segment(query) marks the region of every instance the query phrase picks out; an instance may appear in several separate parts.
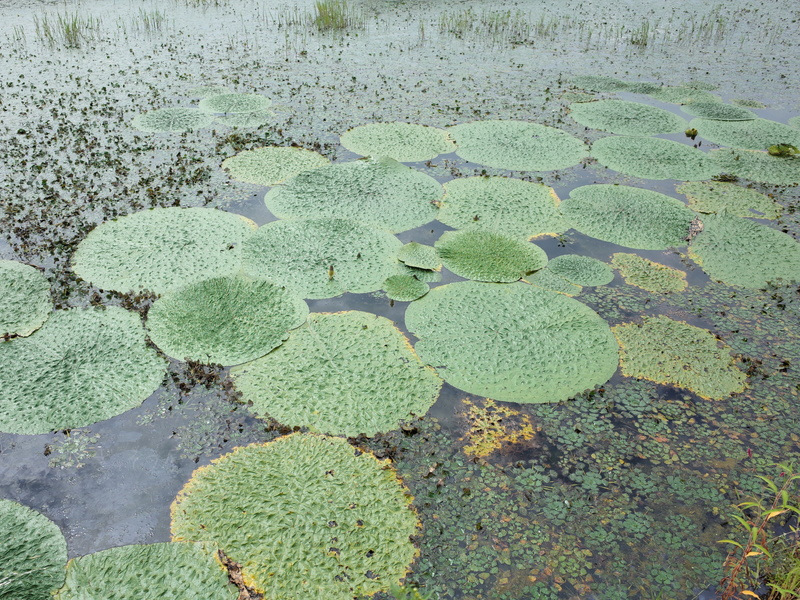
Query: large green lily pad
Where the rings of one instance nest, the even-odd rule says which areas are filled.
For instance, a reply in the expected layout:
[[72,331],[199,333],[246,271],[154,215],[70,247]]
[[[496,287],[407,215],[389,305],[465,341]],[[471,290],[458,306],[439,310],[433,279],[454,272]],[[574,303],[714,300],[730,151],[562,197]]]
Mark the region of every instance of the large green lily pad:
[[570,116],[581,125],[592,128],[617,134],[635,136],[646,136],[684,131],[687,124],[686,120],[679,116],[663,109],[637,102],[610,99],[587,103],[574,103],[570,105]]
[[378,460],[371,453],[355,449],[344,439],[298,433],[261,445],[243,446],[197,470],[172,505],[172,533],[175,540],[214,541],[240,566],[246,584],[265,594],[267,600],[311,599],[346,600],[384,590],[404,577],[417,551],[408,537],[417,533],[417,520],[404,487],[389,464]]
[[166,365],[153,349],[145,346],[145,333],[137,314],[114,307],[103,309],[56,311],[34,335],[0,344],[0,431],[25,434],[47,433],[52,430],[82,427],[117,415],[139,405],[161,385]]
[[10,600],[41,600],[50,597],[51,593],[62,585],[64,578],[64,567],[67,561],[67,546],[64,537],[56,524],[43,515],[27,507],[10,500],[0,499],[0,597]]
[[688,389],[705,398],[720,399],[744,389],[746,376],[735,365],[729,348],[717,340],[711,332],[664,316],[644,317],[642,324],[632,323],[615,326],[613,330],[621,348],[620,361],[622,373],[629,376]]
[[388,157],[401,162],[415,162],[429,160],[440,154],[454,152],[455,145],[444,130],[423,125],[398,122],[376,123],[359,126],[349,130],[341,136],[340,143],[347,149],[362,156]]
[[663,294],[685,290],[687,286],[686,273],[636,255],[627,253],[615,253],[612,257],[612,265],[619,270],[621,275],[627,284],[641,288],[654,293]]
[[195,108],[165,108],[153,110],[136,116],[131,123],[133,127],[141,131],[150,133],[159,132],[168,132],[189,131],[210,126],[213,121],[213,117]]
[[255,223],[241,216],[219,210],[203,208],[160,208],[135,213],[100,225],[90,232],[78,246],[72,260],[73,270],[83,279],[100,288],[122,292],[149,290],[159,294],[178,287],[206,279],[236,273],[240,267],[240,253],[242,242],[255,232]]
[[0,337],[6,335],[28,336],[42,325],[50,315],[53,308],[50,293],[50,285],[45,276],[36,268],[16,261],[0,260]]
[[223,161],[222,168],[228,171],[232,179],[258,185],[271,186],[279,184],[303,172],[323,167],[330,164],[329,160],[323,156],[313,151],[296,147],[285,147],[269,146],[241,152]]
[[490,231],[468,229],[444,232],[435,245],[445,267],[457,275],[478,281],[497,282],[513,282],[547,265],[547,255],[542,249],[531,243]]
[[696,129],[701,137],[720,145],[755,150],[767,150],[770,146],[778,144],[786,144],[800,146],[800,131],[788,125],[761,118],[741,121],[724,121],[708,119],[693,119],[688,126]]
[[408,305],[405,318],[409,331],[419,338],[416,349],[422,360],[433,366],[448,383],[469,393],[501,400],[528,403],[555,402],[568,399],[589,388],[605,383],[617,370],[618,350],[608,325],[589,307],[564,295],[522,283],[502,284],[459,282],[434,288],[426,296]]
[[398,232],[417,227],[435,219],[438,210],[437,203],[443,193],[441,185],[432,177],[409,168],[390,158],[378,158],[345,163],[339,163],[302,173],[285,184],[274,188],[266,195],[265,202],[270,211],[279,218],[318,218],[325,217],[357,220],[370,225]]
[[591,152],[600,164],[621,173],[640,178],[657,180],[672,179],[689,181],[707,179],[717,174],[719,169],[707,154],[689,145],[659,138],[613,136],[600,139],[593,143]]
[[549,270],[572,283],[581,286],[599,286],[608,284],[613,280],[614,276],[612,269],[605,263],[592,257],[576,255],[560,255],[550,260],[546,266]]
[[233,369],[231,373],[238,389],[257,414],[272,417],[284,424],[305,426],[319,432],[354,437],[360,434],[372,435],[397,428],[401,420],[424,415],[437,398],[442,382],[432,369],[423,365],[404,336],[388,319],[359,311],[351,311],[334,314],[312,314],[307,324],[291,333],[287,341],[277,349],[257,360]]
[[730,215],[745,217],[776,219],[780,217],[783,211],[782,207],[772,198],[751,188],[745,188],[733,183],[713,181],[687,182],[677,187],[676,191],[686,196],[689,202],[689,207],[696,212],[705,214],[726,212]]
[[718,150],[713,150],[709,153],[719,171],[747,179],[752,181],[778,185],[795,185],[800,184],[800,155],[785,157],[770,156],[767,152],[739,149],[723,148]]

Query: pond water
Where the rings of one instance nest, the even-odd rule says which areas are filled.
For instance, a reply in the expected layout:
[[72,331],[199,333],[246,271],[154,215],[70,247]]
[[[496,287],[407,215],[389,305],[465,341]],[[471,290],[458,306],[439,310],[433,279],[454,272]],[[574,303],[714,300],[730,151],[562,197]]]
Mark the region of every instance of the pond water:
[[[260,225],[276,220],[264,205],[265,187],[232,181],[219,164],[241,150],[268,145],[301,145],[340,163],[360,157],[339,145],[339,134],[363,123],[401,121],[445,127],[482,119],[518,119],[555,126],[590,143],[608,134],[582,127],[567,115],[576,76],[604,75],[632,82],[708,87],[725,102],[750,101],[757,116],[783,123],[800,114],[800,45],[796,38],[800,7],[791,1],[706,3],[653,1],[481,2],[416,3],[403,1],[351,0],[350,7],[365,26],[321,33],[309,19],[314,4],[236,0],[136,3],[106,0],[71,4],[30,2],[0,7],[0,109],[0,259],[24,262],[44,269],[57,309],[97,304],[140,308],[149,302],[99,292],[74,274],[68,264],[77,244],[102,221],[154,206],[215,207],[246,216]],[[758,476],[779,477],[774,463],[800,460],[800,300],[796,284],[737,289],[711,280],[688,255],[686,246],[659,250],[634,250],[569,230],[564,235],[534,240],[548,255],[579,254],[609,263],[613,253],[630,252],[686,273],[687,290],[657,295],[625,283],[617,271],[611,284],[585,288],[577,297],[613,326],[662,315],[710,330],[727,345],[748,382],[744,392],[709,401],[685,389],[616,374],[602,387],[553,404],[492,403],[446,384],[428,414],[399,430],[353,442],[391,460],[411,493],[422,524],[419,551],[406,581],[440,598],[493,600],[711,598],[726,556],[721,540],[736,533],[729,515],[740,498],[764,491]],[[256,418],[238,399],[226,369],[171,360],[164,385],[138,408],[87,427],[38,435],[0,434],[0,495],[40,511],[60,527],[72,558],[121,545],[170,541],[170,505],[195,469],[239,446],[273,439],[292,429]],[[187,133],[143,133],[130,126],[133,116],[154,108],[196,106],[193,87],[222,84],[234,91],[263,94],[273,100],[273,113],[261,128],[230,128],[222,125]],[[563,201],[577,186],[615,182],[654,190],[685,202],[674,180],[653,181],[622,175],[591,160],[555,172],[513,172],[470,163],[453,153],[409,165],[442,181],[479,174],[510,175],[548,184]],[[378,292],[307,301],[311,313],[359,310],[389,318],[411,338],[403,321],[408,302],[392,302]],[[770,195],[781,205],[781,218],[753,220],[799,237],[798,188],[739,182]],[[42,20],[62,14],[96,20],[75,49],[43,35]],[[435,221],[396,235],[402,241],[432,245],[449,226]],[[679,106],[640,94],[584,91],[594,96],[647,103],[691,119]],[[464,451],[479,438],[496,438],[498,448],[481,458]],[[682,132],[656,136],[694,146]],[[444,269],[438,286],[464,279]],[[719,147],[705,139],[702,151]],[[514,438],[527,425],[531,434]]]

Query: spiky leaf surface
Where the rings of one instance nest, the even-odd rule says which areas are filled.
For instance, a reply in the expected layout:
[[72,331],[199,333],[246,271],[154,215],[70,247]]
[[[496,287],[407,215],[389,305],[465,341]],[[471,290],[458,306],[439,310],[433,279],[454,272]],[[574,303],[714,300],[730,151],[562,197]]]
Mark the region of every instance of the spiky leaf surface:
[[413,301],[425,295],[429,290],[428,284],[418,279],[412,275],[392,275],[383,283],[383,288],[388,298],[397,301]]
[[743,107],[717,102],[699,101],[687,104],[682,107],[683,111],[691,115],[705,119],[719,120],[724,121],[739,121],[756,119],[758,115]]
[[211,116],[197,109],[176,107],[158,109],[138,115],[132,120],[131,125],[138,130],[145,132],[173,132],[194,130],[210,126],[213,121]]
[[800,155],[785,157],[772,156],[765,152],[749,150],[724,148],[717,150],[712,150],[709,154],[720,172],[731,174],[753,181],[777,185],[795,185],[800,184]]
[[687,124],[686,120],[679,116],[663,109],[636,102],[611,99],[587,103],[574,103],[570,105],[570,116],[581,125],[592,128],[622,135],[641,136],[679,132],[685,130]]
[[525,281],[534,286],[569,296],[578,296],[582,291],[582,287],[571,282],[546,267],[525,278]]
[[206,279],[236,273],[240,267],[240,253],[242,242],[255,232],[256,224],[241,216],[218,210],[203,208],[159,208],[136,213],[99,225],[79,244],[72,260],[73,270],[83,279],[102,289],[123,292],[149,290],[159,294],[178,287]]
[[441,185],[432,177],[409,168],[392,159],[382,158],[335,164],[303,173],[281,186],[272,189],[265,197],[265,202],[270,211],[279,218],[317,218],[321,217],[351,219],[395,232],[404,231],[424,224],[436,218],[438,209],[436,203],[444,193]]
[[719,169],[704,152],[685,144],[659,138],[612,136],[598,140],[593,144],[591,152],[600,164],[621,173],[640,178],[658,180],[673,179],[690,181],[708,179],[717,174]]
[[199,106],[200,110],[209,113],[247,113],[264,111],[272,104],[271,100],[262,95],[250,93],[228,93],[226,94],[217,94],[205,97],[200,101]]
[[717,340],[711,332],[664,316],[643,317],[643,324],[633,323],[623,324],[612,328],[621,348],[620,361],[622,373],[626,376],[649,380],[688,389],[705,398],[720,399],[744,389],[746,376],[735,366],[728,347]]
[[65,584],[55,595],[55,600],[158,600],[177,598],[196,598],[206,600],[235,600],[239,597],[238,589],[228,582],[228,577],[221,564],[215,557],[216,544],[177,542],[145,545],[131,545],[112,548],[70,560],[67,566]]
[[0,499],[0,597],[11,600],[42,600],[50,597],[51,592],[60,587],[64,580],[64,567],[67,561],[67,546],[64,537],[56,524],[43,515],[27,507],[10,500]]
[[432,369],[422,364],[405,337],[388,319],[358,311],[330,314],[314,313],[307,324],[291,333],[287,341],[271,353],[253,362],[234,368],[231,373],[245,400],[252,401],[254,411],[263,416],[270,416],[284,424],[306,426],[320,432],[353,437],[362,434],[371,435],[398,428],[398,421],[424,415],[436,399],[442,382]]
[[618,185],[598,184],[575,188],[568,199],[562,202],[562,212],[574,228],[587,235],[626,247],[641,249],[663,249],[668,247],[685,245],[694,213],[678,200],[651,190]]
[[404,577],[416,551],[408,537],[417,532],[417,518],[393,469],[370,453],[356,450],[344,439],[297,433],[263,445],[243,446],[197,470],[172,505],[172,533],[175,540],[206,540],[216,542],[234,562],[241,564],[245,582],[265,594],[265,600],[286,600],[314,598],[346,600],[384,590]]
[[303,324],[308,314],[306,303],[281,286],[265,280],[253,280],[238,276],[206,280],[168,292],[155,302],[149,310],[147,324],[151,339],[164,353],[173,358],[229,366],[243,363],[262,356],[282,343],[289,331]]
[[362,156],[385,156],[401,162],[415,162],[429,160],[441,154],[455,151],[455,145],[444,130],[422,125],[397,122],[362,125],[349,130],[341,136],[340,143],[347,149]]
[[614,276],[612,269],[604,262],[590,257],[577,255],[560,255],[550,260],[547,265],[549,270],[576,285],[583,286],[596,286],[605,285],[611,282]]
[[618,349],[607,323],[587,306],[562,294],[520,283],[502,285],[472,282],[458,282],[434,288],[424,297],[410,304],[406,311],[406,326],[419,339],[416,349],[422,360],[433,366],[448,383],[470,393],[495,399],[527,403],[555,402],[568,399],[587,389],[606,382],[617,369]]
[[404,245],[398,252],[397,258],[406,265],[413,268],[436,271],[440,269],[442,265],[441,260],[435,248],[415,242],[411,242]]
[[379,290],[386,278],[396,273],[398,262],[396,256],[402,244],[395,236],[385,230],[375,229],[353,221],[338,219],[309,219],[271,222],[261,227],[244,245],[242,258],[246,274],[256,278],[269,279],[292,290],[302,298],[330,298],[346,292],[364,293]]
[[12,335],[27,336],[39,328],[47,320],[53,308],[50,293],[50,285],[45,276],[36,268],[16,261],[0,260],[0,336],[8,334]]
[[700,213],[720,213],[724,211],[731,215],[746,217],[776,219],[782,215],[782,207],[772,198],[753,189],[745,188],[733,183],[712,181],[703,182],[687,182],[677,187],[676,191],[684,195],[688,198],[690,209]]
[[621,275],[627,284],[641,288],[654,293],[664,294],[683,290],[687,288],[686,273],[659,263],[654,262],[634,254],[622,253],[615,253],[612,257],[612,265],[619,270]]
[[328,159],[315,152],[301,148],[271,146],[244,151],[223,161],[222,168],[228,171],[232,179],[252,184],[268,186],[276,185],[296,176],[305,171],[316,169],[330,164]]
[[689,254],[711,278],[728,284],[751,288],[761,288],[768,282],[781,279],[787,282],[800,282],[800,244],[790,236],[777,230],[742,218],[723,215],[714,215],[703,218],[704,228],[690,244]]
[[688,126],[696,129],[701,137],[720,145],[755,150],[765,150],[775,144],[785,144],[800,146],[800,131],[788,125],[761,118],[743,121],[723,121],[707,119],[693,119]]
[[559,198],[551,187],[518,179],[499,177],[471,177],[451,180],[444,185],[445,192],[437,219],[446,224],[457,229],[470,228],[490,230],[526,240],[548,234],[561,234],[569,228],[558,210]]
[[545,171],[568,168],[577,164],[587,155],[588,149],[582,141],[558,129],[535,123],[520,121],[487,120],[457,125],[449,129],[449,133],[456,143],[458,156],[468,161],[495,168],[525,171]]
[[82,427],[117,415],[137,406],[160,386],[166,365],[153,349],[145,346],[145,332],[137,315],[115,307],[99,309],[56,311],[34,335],[0,344],[0,431],[15,433],[34,434],[46,433],[52,430]]
[[534,244],[491,231],[474,230],[446,231],[435,244],[445,267],[457,275],[473,280],[491,282],[512,282],[518,280],[524,276],[544,267],[547,263],[546,253]]
[[722,102],[720,97],[709,92],[709,91],[686,85],[687,86],[664,86],[647,94],[660,101],[684,105],[697,102]]

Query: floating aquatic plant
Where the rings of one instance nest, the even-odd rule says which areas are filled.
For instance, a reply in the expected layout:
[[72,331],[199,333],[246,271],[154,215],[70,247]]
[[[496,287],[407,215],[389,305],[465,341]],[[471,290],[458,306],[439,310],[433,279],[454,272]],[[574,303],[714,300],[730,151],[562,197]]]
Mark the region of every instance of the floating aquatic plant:
[[701,137],[717,144],[721,145],[754,150],[765,150],[769,147],[776,144],[786,144],[800,146],[800,131],[788,125],[765,119],[759,118],[741,121],[724,121],[700,118],[691,120],[690,126],[697,129]]
[[727,346],[720,343],[711,332],[664,316],[644,317],[642,323],[629,323],[612,328],[621,348],[620,360],[621,370],[624,375],[689,389],[704,398],[721,399],[744,389],[746,376],[735,365]]
[[50,285],[45,276],[35,267],[14,261],[0,260],[0,337],[7,335],[27,336],[39,328],[47,320],[53,308],[50,293]]
[[563,277],[555,273],[546,267],[525,278],[524,281],[534,286],[569,296],[578,296],[582,291],[582,286],[574,284]]
[[331,164],[328,159],[313,151],[295,147],[282,147],[271,146],[243,151],[223,161],[222,168],[228,171],[232,179],[258,185],[271,186],[279,184],[303,172],[323,167]]
[[284,344],[266,356],[231,370],[236,386],[258,415],[273,417],[282,423],[307,427],[319,432],[353,437],[361,434],[372,435],[397,428],[401,420],[424,415],[436,399],[442,382],[432,369],[424,366],[411,348],[406,338],[388,319],[359,311],[349,311],[335,314],[313,313],[306,325],[292,332]]
[[641,136],[680,132],[686,128],[687,121],[679,116],[663,109],[636,102],[617,100],[612,99],[586,103],[575,103],[570,105],[570,116],[580,124],[591,128],[622,135]]
[[749,150],[724,148],[717,150],[712,150],[709,155],[716,165],[719,171],[747,179],[752,181],[778,185],[795,185],[800,183],[800,156],[776,157],[765,152]]
[[664,86],[656,90],[649,92],[650,96],[658,100],[671,103],[683,105],[701,102],[722,102],[720,97],[711,93],[707,90],[700,89],[690,86]]
[[442,265],[441,260],[435,248],[415,242],[411,242],[404,245],[398,252],[397,258],[407,266],[419,269],[438,271]]
[[50,597],[51,593],[64,583],[64,567],[67,561],[67,544],[58,526],[43,515],[27,507],[10,500],[0,499],[0,596],[12,600],[39,600]]
[[469,429],[462,439],[467,442],[463,449],[466,454],[473,457],[485,457],[505,447],[532,439],[536,432],[531,418],[527,415],[504,405],[499,405],[494,401],[490,399],[474,402],[464,399],[464,405],[467,410],[465,416],[469,425]]
[[591,152],[601,165],[622,173],[645,179],[659,180],[663,179],[696,180],[708,179],[717,174],[719,169],[707,154],[693,147],[669,140],[658,138],[613,136],[599,139],[593,144]]
[[797,116],[793,117],[788,120],[788,124],[793,127],[796,128],[800,129],[800,116]]
[[423,296],[429,291],[429,287],[427,283],[420,280],[410,274],[391,275],[383,284],[383,288],[388,298],[397,301],[413,301]]
[[580,88],[602,92],[610,92],[627,91],[629,83],[623,81],[609,76],[588,75],[573,77],[572,84]]
[[545,171],[568,168],[577,164],[587,155],[588,149],[582,141],[558,129],[531,122],[507,120],[487,120],[457,125],[449,129],[449,133],[456,143],[458,156],[468,161],[495,168],[525,171]]
[[686,273],[659,263],[654,262],[634,254],[622,253],[615,253],[612,257],[612,266],[619,270],[621,275],[627,284],[635,286],[654,293],[663,294],[685,290],[687,286]]
[[740,121],[752,120],[757,118],[756,114],[744,107],[720,103],[720,102],[697,101],[686,104],[682,106],[682,110],[691,115],[705,119],[725,121]]
[[413,267],[402,262],[398,261],[396,265],[396,275],[409,275],[422,282],[432,283],[441,281],[442,276],[440,271]]
[[166,132],[189,131],[210,126],[213,122],[213,118],[200,110],[192,108],[161,108],[135,116],[131,123],[134,128],[144,132]]
[[258,94],[248,93],[228,93],[226,94],[217,94],[204,97],[199,104],[199,109],[207,113],[246,113],[261,112],[269,108],[272,103],[270,99]]
[[440,154],[454,152],[455,145],[444,130],[423,125],[399,122],[377,123],[358,126],[341,135],[340,142],[346,149],[362,156],[388,157],[400,162],[415,162],[433,159]]
[[310,218],[325,217],[355,220],[395,232],[401,232],[426,223],[436,218],[438,208],[436,204],[443,194],[443,188],[434,178],[409,168],[390,158],[381,158],[334,164],[302,173],[285,184],[271,190],[265,197],[265,203],[272,213],[280,218]]
[[568,399],[587,389],[606,382],[617,370],[618,350],[608,325],[589,307],[564,295],[521,283],[503,285],[472,282],[457,282],[434,288],[424,297],[410,304],[405,314],[406,326],[418,339],[416,349],[423,361],[434,366],[447,383],[470,393],[495,399],[526,403],[555,402]]
[[117,415],[139,405],[159,387],[165,372],[165,363],[154,350],[145,346],[145,333],[137,314],[115,308],[56,311],[34,335],[0,344],[0,389],[4,390],[0,402],[0,432],[35,434],[46,433],[52,430],[82,427]]
[[196,471],[171,506],[173,540],[215,541],[230,559],[241,565],[244,582],[269,598],[347,600],[385,590],[405,576],[416,551],[409,537],[417,532],[417,518],[393,469],[370,453],[352,448],[345,439],[298,433],[261,445],[242,446]]
[[705,181],[703,182],[687,182],[677,187],[676,191],[684,195],[688,198],[690,208],[699,213],[720,213],[724,211],[731,215],[746,217],[776,219],[782,215],[782,207],[772,198],[751,188],[745,188],[731,182]]
[[188,96],[195,98],[204,98],[209,96],[232,93],[230,89],[223,85],[215,85],[203,85],[192,88],[189,92]]
[[596,286],[605,285],[611,282],[614,276],[612,269],[604,262],[587,256],[573,255],[562,255],[552,258],[546,266],[550,271],[576,285],[583,286]]

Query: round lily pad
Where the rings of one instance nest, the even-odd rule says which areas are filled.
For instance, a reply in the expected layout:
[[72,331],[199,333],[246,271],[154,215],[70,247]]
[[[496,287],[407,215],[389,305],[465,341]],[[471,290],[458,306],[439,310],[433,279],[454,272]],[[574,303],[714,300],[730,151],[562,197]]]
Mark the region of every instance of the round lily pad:
[[506,177],[471,177],[451,180],[444,185],[445,190],[437,220],[457,229],[469,228],[489,230],[527,240],[543,235],[564,233],[568,227],[558,209],[560,200],[553,189],[545,185]]
[[457,125],[449,129],[450,135],[456,141],[458,155],[465,160],[495,168],[524,171],[547,171],[567,168],[577,164],[588,154],[588,149],[582,141],[558,129],[535,123],[520,121],[487,120]]
[[663,294],[685,290],[687,286],[686,273],[659,263],[654,262],[634,254],[622,253],[615,253],[612,257],[612,264],[614,268],[618,269],[626,284],[638,287],[654,293]]
[[47,320],[53,308],[48,280],[39,270],[31,266],[14,261],[0,260],[0,337],[5,335],[28,336],[40,327]]
[[629,323],[614,327],[613,331],[621,347],[620,360],[621,371],[625,376],[638,378],[688,389],[706,399],[721,399],[731,394],[743,391],[746,377],[735,365],[728,347],[717,340],[711,332],[664,316],[644,317],[642,323]]
[[206,280],[168,292],[154,302],[148,313],[147,327],[152,341],[166,354],[175,359],[220,364],[226,366],[244,363],[264,355],[282,343],[288,336],[288,332],[304,323],[308,314],[307,304],[282,287],[265,280],[253,280],[238,276],[231,276]]
[[329,165],[330,161],[316,152],[301,148],[293,147],[281,147],[272,146],[243,151],[238,154],[223,161],[222,168],[228,171],[232,179],[257,185],[272,186],[283,182],[304,172]]
[[705,119],[728,121],[752,120],[757,118],[756,114],[744,107],[717,102],[699,101],[686,104],[682,107],[683,111],[691,115]]
[[284,424],[308,427],[317,432],[354,437],[360,434],[372,435],[398,428],[400,421],[425,414],[436,399],[442,382],[432,369],[423,365],[404,336],[388,319],[359,311],[350,311],[336,314],[312,314],[306,325],[292,332],[285,344],[259,359],[231,370],[237,388],[256,413],[270,416]]
[[330,298],[347,292],[362,293],[379,290],[388,276],[396,274],[398,262],[396,256],[402,244],[397,238],[387,231],[369,227],[357,222],[340,219],[308,219],[271,222],[261,227],[244,245],[242,256],[245,272],[252,277],[271,280],[292,290],[302,298]]
[[800,184],[800,155],[785,157],[771,156],[766,152],[738,149],[725,149],[713,150],[709,154],[720,171],[753,181],[777,185],[795,185]]
[[725,211],[730,215],[745,217],[776,219],[781,216],[783,208],[774,199],[753,189],[745,188],[733,183],[712,181],[703,182],[688,182],[677,187],[676,191],[686,196],[689,201],[689,207],[696,212],[708,214]]
[[429,290],[428,284],[409,274],[407,275],[401,274],[391,276],[383,283],[383,288],[388,298],[397,301],[413,301],[425,295]]
[[419,269],[432,270],[436,271],[441,268],[441,260],[435,248],[415,242],[411,242],[404,245],[398,253],[397,258],[407,266]]
[[244,582],[269,598],[346,600],[386,590],[405,576],[417,551],[408,537],[417,533],[418,522],[402,483],[388,463],[377,460],[373,454],[351,447],[345,439],[298,433],[265,444],[241,447],[197,470],[172,505],[172,532],[174,540],[205,540],[217,542],[230,559],[241,565]]
[[40,600],[50,597],[52,592],[61,586],[64,581],[64,567],[67,561],[67,546],[64,537],[56,524],[43,515],[27,507],[10,500],[0,499],[0,597],[12,600]]
[[445,231],[435,245],[445,267],[457,275],[478,281],[499,282],[512,282],[518,280],[524,276],[544,267],[547,263],[546,253],[536,245],[490,231],[475,230]]
[[166,132],[189,131],[210,126],[214,118],[195,108],[163,108],[150,111],[136,116],[131,123],[133,127],[141,131],[150,133],[157,132]]
[[659,138],[613,136],[597,140],[592,147],[592,155],[603,166],[628,175],[645,179],[660,180],[664,179],[695,180],[709,179],[720,171],[707,154],[689,145]]
[[719,96],[712,94],[709,91],[686,85],[688,86],[665,86],[653,91],[648,94],[658,100],[671,103],[684,105],[699,102],[716,102],[721,103],[721,99]]
[[582,286],[574,284],[563,277],[555,273],[546,267],[525,278],[525,281],[534,286],[569,296],[578,296],[582,291]]
[[781,279],[787,282],[800,282],[800,244],[787,234],[749,220],[725,215],[712,215],[703,218],[704,229],[694,238],[689,247],[689,254],[711,278],[728,284],[751,288],[762,288],[768,282]]
[[800,131],[788,125],[765,119],[757,118],[752,120],[740,121],[722,121],[707,119],[693,119],[688,126],[696,129],[701,137],[720,145],[756,150],[767,150],[770,146],[778,144],[786,144],[800,146]]
[[575,229],[589,236],[623,246],[640,249],[664,249],[669,247],[685,245],[694,213],[679,200],[651,190],[618,185],[599,184],[579,187],[572,190],[569,198],[562,202],[562,213]]
[[425,269],[413,267],[398,261],[396,265],[396,275],[409,275],[422,282],[432,283],[441,281],[442,277],[441,273],[436,270]]
[[560,255],[550,260],[547,265],[550,271],[579,286],[599,286],[609,284],[613,279],[614,275],[612,270],[606,263],[590,257],[577,255]]
[[0,431],[24,434],[40,434],[54,430],[82,427],[117,415],[139,405],[161,385],[166,365],[153,349],[145,346],[145,333],[137,314],[114,307],[104,309],[56,311],[35,335],[0,343],[0,424]]
[[663,109],[636,102],[617,100],[600,100],[595,102],[585,103],[575,103],[570,105],[570,116],[580,124],[591,128],[623,135],[641,136],[679,132],[686,130],[687,121],[679,116]]
[[604,383],[616,372],[618,360],[618,349],[607,323],[587,306],[564,295],[522,283],[502,285],[472,282],[457,282],[433,288],[427,295],[407,306],[405,320],[409,331],[419,338],[416,349],[422,360],[433,366],[448,383],[469,393],[500,400],[527,403],[555,402],[568,399],[585,390]]
[[767,107],[763,102],[751,99],[740,99],[733,99],[731,102],[735,105],[742,107],[749,108],[762,109]]
[[145,545],[131,545],[112,548],[70,560],[67,566],[65,585],[54,595],[54,600],[157,600],[176,598],[196,598],[206,600],[236,600],[239,596],[238,588],[229,583],[227,573],[215,556],[217,548],[214,544],[177,542]]
[[100,288],[122,292],[149,290],[159,294],[171,289],[206,279],[235,273],[240,267],[240,246],[256,229],[255,223],[241,216],[218,210],[203,208],[159,208],[133,214],[99,225],[79,244],[72,260],[73,270],[83,279]]
[[207,113],[247,113],[263,111],[271,106],[271,100],[262,95],[250,93],[228,93],[224,94],[217,94],[205,97],[199,102],[199,109]]
[[454,152],[455,145],[444,130],[423,125],[398,122],[376,123],[359,126],[351,129],[341,136],[340,143],[347,149],[362,156],[385,156],[401,162],[415,162],[429,160],[440,154]]
[[271,190],[265,197],[265,202],[270,211],[279,218],[313,218],[322,217],[351,219],[395,232],[401,232],[424,224],[436,218],[438,208],[436,204],[443,194],[443,188],[434,178],[409,168],[390,158],[382,158],[335,164],[302,173],[285,184]]

